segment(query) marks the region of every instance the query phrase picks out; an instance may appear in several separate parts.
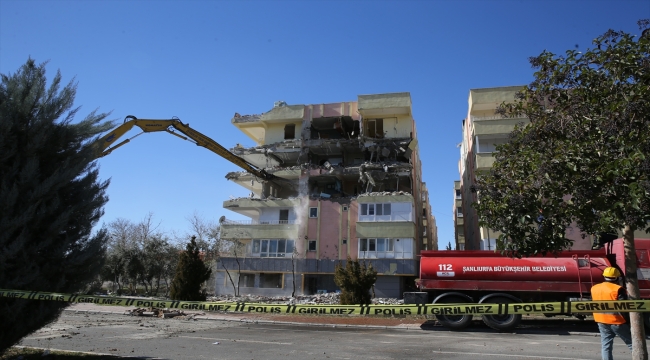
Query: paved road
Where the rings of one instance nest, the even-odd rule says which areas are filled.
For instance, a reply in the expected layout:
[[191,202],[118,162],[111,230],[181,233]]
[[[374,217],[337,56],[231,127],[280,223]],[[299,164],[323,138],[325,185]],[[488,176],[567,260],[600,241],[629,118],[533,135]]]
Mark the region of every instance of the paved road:
[[[160,359],[412,359],[599,359],[600,343],[593,322],[527,321],[515,333],[496,333],[477,322],[468,330],[461,332],[450,332],[441,327],[425,326],[421,329],[404,330],[396,328],[290,325],[240,322],[236,321],[166,319],[135,317],[116,314],[94,314],[65,311],[58,321],[23,340],[20,345]],[[617,340],[614,356],[618,359],[630,358],[630,354],[621,341]]]

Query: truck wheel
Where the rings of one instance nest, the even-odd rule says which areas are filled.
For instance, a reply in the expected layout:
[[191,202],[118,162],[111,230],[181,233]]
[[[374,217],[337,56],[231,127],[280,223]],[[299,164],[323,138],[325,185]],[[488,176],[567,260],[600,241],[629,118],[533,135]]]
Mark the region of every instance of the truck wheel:
[[[490,328],[500,331],[510,330],[516,327],[520,322],[522,318],[522,314],[509,314],[507,315],[482,315],[483,322]],[[484,303],[500,303],[505,304],[514,302],[512,300],[504,297],[494,297],[489,299]]]
[[[467,327],[471,323],[473,316],[471,315],[435,315],[436,319],[445,327],[449,328],[453,330],[461,330]],[[437,304],[451,303],[449,304],[467,303],[469,300],[456,296],[449,296],[442,299]]]

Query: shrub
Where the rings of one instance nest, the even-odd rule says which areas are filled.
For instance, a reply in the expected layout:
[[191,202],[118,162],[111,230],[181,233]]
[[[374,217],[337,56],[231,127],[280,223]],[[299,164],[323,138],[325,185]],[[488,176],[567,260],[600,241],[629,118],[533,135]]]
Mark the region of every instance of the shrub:
[[369,304],[371,300],[370,290],[375,283],[377,278],[377,271],[370,265],[366,266],[366,263],[360,264],[358,260],[353,260],[348,256],[345,268],[339,262],[336,266],[334,280],[335,284],[341,289],[340,304],[344,305],[357,304]]

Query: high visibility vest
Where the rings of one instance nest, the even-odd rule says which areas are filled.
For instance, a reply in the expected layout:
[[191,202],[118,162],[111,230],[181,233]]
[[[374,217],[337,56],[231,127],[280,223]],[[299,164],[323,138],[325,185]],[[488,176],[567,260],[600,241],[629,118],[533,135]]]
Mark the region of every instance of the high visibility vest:
[[[599,301],[606,300],[604,301],[618,300],[618,293],[621,286],[608,282],[604,282],[591,287],[592,300]],[[617,312],[601,312],[599,313],[593,313],[594,320],[599,323],[608,324],[624,324],[626,321],[622,314]]]

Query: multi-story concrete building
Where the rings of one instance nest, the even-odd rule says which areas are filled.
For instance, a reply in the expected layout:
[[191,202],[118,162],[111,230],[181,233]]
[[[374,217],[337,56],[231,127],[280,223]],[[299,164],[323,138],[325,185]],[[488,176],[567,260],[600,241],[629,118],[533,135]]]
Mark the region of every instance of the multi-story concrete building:
[[223,207],[249,218],[243,221],[221,218],[221,238],[242,244],[237,255],[222,256],[216,268],[216,292],[233,293],[232,283],[239,284],[241,293],[271,295],[307,294],[338,290],[333,280],[335,264],[348,258],[364,259],[380,273],[374,289],[376,296],[400,297],[404,290],[411,289],[418,270],[417,257],[421,249],[437,247],[437,229],[430,208],[427,191],[422,179],[415,123],[412,114],[410,93],[358,95],[358,100],[331,104],[293,105],[278,101],[270,111],[257,115],[235,115],[231,122],[255,142],[256,146],[248,148],[238,145],[231,151],[252,164],[276,176],[278,180],[264,181],[246,172],[230,172],[226,177],[249,190],[251,196],[223,201]]
[[437,224],[435,218],[432,214],[431,205],[429,201],[428,190],[425,183],[422,183],[421,197],[422,199],[422,220],[423,228],[422,241],[422,245],[421,250],[438,250]]
[[[498,106],[504,102],[514,101],[515,93],[523,88],[523,86],[510,86],[490,88],[471,89],[469,95],[467,116],[463,121],[462,132],[461,155],[459,163],[460,182],[455,182],[454,215],[456,238],[456,249],[473,250],[494,250],[496,245],[496,239],[501,233],[484,227],[479,227],[477,213],[472,204],[478,201],[477,194],[471,191],[471,186],[482,171],[490,170],[495,160],[493,155],[497,145],[507,143],[509,134],[518,123],[528,123],[528,118],[505,118],[495,113]],[[592,237],[586,236],[575,226],[567,229],[566,237],[573,240],[573,249],[590,249],[592,245]]]
[[455,247],[456,250],[465,250],[465,244],[464,219],[462,206],[463,206],[462,202],[461,181],[454,181],[454,205],[452,211],[452,216],[454,223]]

